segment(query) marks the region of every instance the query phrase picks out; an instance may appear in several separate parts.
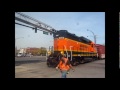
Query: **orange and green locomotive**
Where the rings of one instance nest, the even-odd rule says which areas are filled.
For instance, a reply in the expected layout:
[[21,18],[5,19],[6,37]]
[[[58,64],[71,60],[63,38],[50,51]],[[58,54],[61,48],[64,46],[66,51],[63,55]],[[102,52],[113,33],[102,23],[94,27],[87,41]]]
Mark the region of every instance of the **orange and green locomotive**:
[[49,66],[56,66],[60,59],[60,55],[63,54],[69,59],[72,65],[78,65],[78,64],[87,62],[97,59],[97,53],[94,42],[93,42],[90,40],[82,36],[81,37],[77,36],[74,34],[70,33],[66,30],[61,30],[57,31],[56,33],[54,33],[53,37],[54,35],[54,52],[50,53],[52,52],[49,52],[49,57],[48,55],[47,64]]

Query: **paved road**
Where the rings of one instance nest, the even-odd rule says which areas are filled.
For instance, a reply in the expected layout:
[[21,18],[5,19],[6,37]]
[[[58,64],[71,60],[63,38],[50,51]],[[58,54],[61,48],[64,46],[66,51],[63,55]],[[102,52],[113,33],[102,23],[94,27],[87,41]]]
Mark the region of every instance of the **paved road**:
[[[23,59],[23,58],[16,59],[15,62],[17,62],[17,65],[15,65],[15,78],[60,78],[61,76],[61,75],[60,71],[56,71],[56,69],[55,68],[51,68],[47,67],[45,57],[32,57],[30,60],[29,57],[27,57]],[[105,78],[105,60],[96,60],[98,61],[89,62],[91,63],[81,64],[77,66],[74,66],[75,70],[75,72],[70,71],[70,73],[66,76],[69,78]],[[24,62],[25,59],[28,62],[26,63],[20,63],[20,62]],[[31,59],[33,58],[34,60]],[[19,64],[18,62],[19,61]]]
[[32,63],[45,62],[46,62],[46,57],[44,56],[34,56],[30,57],[15,57],[15,65],[17,66],[23,64]]

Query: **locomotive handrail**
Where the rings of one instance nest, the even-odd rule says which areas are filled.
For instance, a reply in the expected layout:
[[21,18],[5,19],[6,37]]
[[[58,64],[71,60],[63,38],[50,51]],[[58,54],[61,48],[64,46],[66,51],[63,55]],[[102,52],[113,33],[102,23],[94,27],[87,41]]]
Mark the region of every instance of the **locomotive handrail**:
[[70,46],[71,56],[71,62],[72,60],[72,52],[71,47],[72,47],[74,46]]
[[68,58],[68,53],[65,45],[64,45],[67,55],[67,60]]

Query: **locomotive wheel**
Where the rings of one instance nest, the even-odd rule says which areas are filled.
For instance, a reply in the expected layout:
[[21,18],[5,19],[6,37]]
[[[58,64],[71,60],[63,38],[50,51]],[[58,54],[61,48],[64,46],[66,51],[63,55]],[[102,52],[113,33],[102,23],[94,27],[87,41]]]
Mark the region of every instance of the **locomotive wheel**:
[[86,62],[84,60],[80,60],[81,65],[82,64]]
[[92,58],[92,61],[95,61],[95,58]]
[[72,63],[74,64],[72,65],[77,66],[77,62],[76,61]]
[[72,66],[76,66],[78,64],[75,62],[76,61],[72,62],[71,63]]
[[50,63],[48,62],[47,61],[47,66],[50,67],[51,67]]

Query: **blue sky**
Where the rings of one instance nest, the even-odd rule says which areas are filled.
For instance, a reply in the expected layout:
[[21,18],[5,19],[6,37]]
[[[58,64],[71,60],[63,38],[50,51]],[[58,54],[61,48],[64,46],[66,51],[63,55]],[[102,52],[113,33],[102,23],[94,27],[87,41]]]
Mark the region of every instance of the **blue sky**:
[[[96,43],[99,44],[105,44],[105,12],[20,12],[22,13],[30,16],[35,19],[44,23],[51,26],[57,30],[63,30],[61,29],[67,30],[71,33],[73,33],[77,35],[78,36],[82,36],[86,37],[91,40],[94,41],[93,34],[89,31],[87,31],[87,29],[93,31],[95,35],[97,35]],[[34,47],[46,47],[48,49],[49,46],[53,46],[53,36],[51,35],[46,35],[41,31],[37,31],[37,33],[35,33],[35,31],[30,28],[25,27],[21,26],[15,24],[15,31],[16,45],[19,50],[19,48]],[[20,38],[23,37],[25,38]]]

